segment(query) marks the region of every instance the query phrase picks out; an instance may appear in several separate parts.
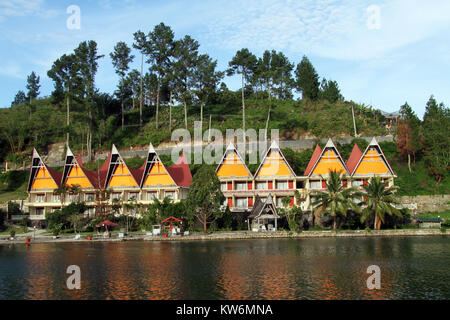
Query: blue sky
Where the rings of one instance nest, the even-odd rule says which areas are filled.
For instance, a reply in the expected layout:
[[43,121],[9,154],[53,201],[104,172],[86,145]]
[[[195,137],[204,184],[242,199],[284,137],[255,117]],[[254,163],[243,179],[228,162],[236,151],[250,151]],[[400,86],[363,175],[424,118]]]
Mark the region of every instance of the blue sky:
[[[97,0],[74,1],[54,0],[0,0],[0,107],[8,107],[19,89],[25,91],[26,77],[33,70],[41,76],[41,96],[50,95],[54,85],[46,75],[53,61],[65,53],[69,53],[83,40],[95,40],[98,44],[100,53],[105,55],[100,64],[97,76],[97,85],[101,91],[112,93],[118,81],[108,56],[117,41],[126,41],[131,47],[134,31],[141,30],[147,32],[160,22],[171,25],[177,39],[189,34],[201,43],[200,51],[218,60],[219,69],[224,70],[237,50],[246,47],[260,57],[265,49],[282,50],[296,65],[304,54],[308,56],[321,77],[337,80],[346,99],[373,106],[385,111],[395,111],[407,100],[419,116],[423,115],[426,102],[432,93],[439,102],[450,103],[450,0],[374,0],[370,1],[346,0],[227,0],[202,1],[198,0],[179,1]],[[81,30],[69,30],[65,24],[70,14],[65,12],[70,5],[78,5],[81,10]],[[225,82],[233,89],[238,89],[241,85],[236,77],[226,77]],[[377,11],[367,10],[371,6],[378,10],[380,19],[373,20]],[[140,59],[136,58],[133,67],[139,69]]]

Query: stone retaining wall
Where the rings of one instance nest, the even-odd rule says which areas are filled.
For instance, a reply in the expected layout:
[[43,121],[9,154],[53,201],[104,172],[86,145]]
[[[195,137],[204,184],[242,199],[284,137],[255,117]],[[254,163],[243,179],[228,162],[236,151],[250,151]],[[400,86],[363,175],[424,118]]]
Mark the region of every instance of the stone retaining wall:
[[416,213],[438,212],[442,212],[450,210],[450,193],[445,195],[438,195],[428,196],[430,195],[422,196],[406,196],[398,197],[403,206],[407,207],[411,210]]

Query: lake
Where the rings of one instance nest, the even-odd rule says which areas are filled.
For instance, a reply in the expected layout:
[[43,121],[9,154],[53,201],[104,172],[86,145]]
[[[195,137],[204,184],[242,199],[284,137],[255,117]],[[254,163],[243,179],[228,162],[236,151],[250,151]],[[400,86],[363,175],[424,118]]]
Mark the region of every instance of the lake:
[[[0,245],[0,299],[212,299],[450,299],[450,242],[447,236],[425,237],[293,239],[275,239],[208,241],[153,242],[137,241],[102,243],[55,243],[24,245]],[[81,270],[81,290],[68,290],[66,284],[69,275],[65,271],[69,265],[78,265]],[[378,265],[381,270],[381,290],[367,290],[367,268],[371,265]]]

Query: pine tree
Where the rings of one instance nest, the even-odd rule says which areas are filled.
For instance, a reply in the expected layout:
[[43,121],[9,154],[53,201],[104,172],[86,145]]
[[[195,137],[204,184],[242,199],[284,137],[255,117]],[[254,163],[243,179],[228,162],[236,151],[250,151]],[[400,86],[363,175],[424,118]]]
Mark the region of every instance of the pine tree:
[[37,74],[33,71],[27,78],[27,83],[26,87],[28,90],[28,98],[31,106],[32,102],[32,99],[36,99],[39,95],[40,84],[40,77],[36,75]]
[[122,131],[124,128],[124,100],[127,95],[125,76],[129,68],[129,64],[133,61],[134,57],[135,56],[130,54],[131,50],[125,42],[118,42],[114,48],[114,52],[110,53],[111,59],[116,72],[120,77],[118,96],[121,101],[121,111],[122,109],[121,116],[121,123]]
[[316,71],[311,63],[307,57],[303,56],[302,60],[297,66],[295,71],[296,79],[296,87],[298,91],[302,93],[303,99],[316,100],[319,98],[319,77]]

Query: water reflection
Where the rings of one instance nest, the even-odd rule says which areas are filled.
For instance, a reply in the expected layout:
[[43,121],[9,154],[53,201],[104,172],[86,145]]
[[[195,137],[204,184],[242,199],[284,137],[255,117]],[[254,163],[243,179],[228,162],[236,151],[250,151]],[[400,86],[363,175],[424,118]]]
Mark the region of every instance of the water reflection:
[[[28,247],[24,245],[0,246],[0,299],[150,299],[154,300],[173,299],[262,299],[266,300],[289,299],[450,299],[450,243],[446,237],[418,237],[414,238],[324,239],[281,239],[190,242],[153,242],[33,244]],[[77,265],[81,267],[82,290],[67,290],[66,285],[67,276],[66,270],[69,265]],[[369,275],[365,272],[370,265],[380,265],[382,290],[369,290],[365,284]]]

